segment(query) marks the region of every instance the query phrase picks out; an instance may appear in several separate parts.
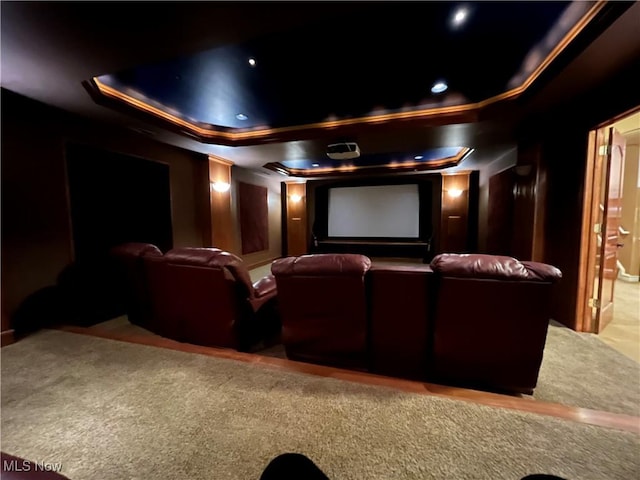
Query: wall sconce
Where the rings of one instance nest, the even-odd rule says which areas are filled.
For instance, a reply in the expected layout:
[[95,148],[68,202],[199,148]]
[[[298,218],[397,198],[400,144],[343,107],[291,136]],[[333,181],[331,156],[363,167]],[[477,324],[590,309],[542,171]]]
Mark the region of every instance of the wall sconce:
[[297,194],[291,194],[289,197],[290,199],[293,203],[297,203],[301,201],[302,197],[301,195]]
[[211,184],[211,188],[216,191],[222,193],[227,192],[230,188],[230,184],[226,182],[222,182],[218,181],[216,182],[212,182]]
[[517,176],[524,177],[529,176],[532,172],[534,167],[530,164],[526,164],[524,165],[519,165],[515,166],[515,172]]
[[462,195],[463,191],[464,190],[458,189],[448,189],[447,191],[448,195],[454,198],[460,197]]

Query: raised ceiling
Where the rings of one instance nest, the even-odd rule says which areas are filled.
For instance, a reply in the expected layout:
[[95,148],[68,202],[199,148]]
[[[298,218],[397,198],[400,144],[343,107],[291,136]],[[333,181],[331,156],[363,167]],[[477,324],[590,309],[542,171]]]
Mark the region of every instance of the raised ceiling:
[[[161,141],[193,150],[225,157],[242,166],[264,170],[262,165],[278,163],[296,174],[311,176],[314,170],[333,167],[324,152],[327,142],[357,140],[363,149],[359,167],[370,168],[404,161],[408,169],[418,156],[437,162],[451,158],[446,148],[479,148],[509,143],[514,122],[513,106],[540,91],[596,37],[633,4],[576,1],[572,2],[329,2],[301,4],[291,3],[159,2],[151,20],[148,2],[64,3],[14,2],[2,3],[2,87],[83,115],[128,126]],[[430,87],[442,79],[449,85],[445,92],[433,94]],[[466,21],[456,26],[451,24],[460,8],[466,9]],[[449,156],[432,157],[438,151]],[[235,117],[242,112],[247,120]]]
[[[590,20],[599,5],[586,2],[481,2],[470,4],[454,2],[412,2],[401,6],[375,3],[363,5],[360,11],[285,31],[262,36],[240,44],[227,45],[161,62],[140,66],[96,77],[100,87],[110,93],[114,90],[201,127],[214,130],[239,132],[288,128],[337,120],[367,117],[476,103],[490,99],[522,85],[582,19]],[[431,87],[440,81],[446,82],[448,90],[432,94]]]

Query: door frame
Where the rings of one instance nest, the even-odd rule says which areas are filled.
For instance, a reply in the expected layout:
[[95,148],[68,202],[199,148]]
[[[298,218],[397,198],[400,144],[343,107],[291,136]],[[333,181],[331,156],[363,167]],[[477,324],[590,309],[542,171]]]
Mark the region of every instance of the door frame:
[[595,321],[592,314],[592,308],[589,303],[595,278],[595,271],[596,255],[598,248],[593,230],[598,218],[599,196],[602,186],[602,171],[606,158],[600,147],[604,145],[607,130],[618,121],[639,111],[640,105],[598,125],[588,133],[588,145],[584,180],[580,250],[579,255],[579,265],[577,299],[575,322],[576,330],[583,332],[597,333],[598,326]]

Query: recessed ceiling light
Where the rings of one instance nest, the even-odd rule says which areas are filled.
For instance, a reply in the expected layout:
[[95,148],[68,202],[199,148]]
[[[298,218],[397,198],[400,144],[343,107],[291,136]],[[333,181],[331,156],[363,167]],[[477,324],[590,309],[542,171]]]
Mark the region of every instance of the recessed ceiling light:
[[458,27],[465,23],[466,20],[468,19],[469,11],[466,7],[460,7],[456,10],[455,10],[451,20],[451,22],[454,27]]
[[431,91],[433,93],[438,94],[436,93],[441,93],[447,90],[448,86],[444,81],[438,81],[432,86]]
[[318,167],[321,165],[318,163],[312,163],[312,167]]
[[242,113],[238,113],[237,115],[236,113],[236,118],[243,121],[248,119],[248,116]]
[[252,57],[248,59],[248,62],[251,67],[255,67],[257,63],[255,58]]
[[413,158],[416,160],[420,160],[424,158],[422,155],[417,155]]

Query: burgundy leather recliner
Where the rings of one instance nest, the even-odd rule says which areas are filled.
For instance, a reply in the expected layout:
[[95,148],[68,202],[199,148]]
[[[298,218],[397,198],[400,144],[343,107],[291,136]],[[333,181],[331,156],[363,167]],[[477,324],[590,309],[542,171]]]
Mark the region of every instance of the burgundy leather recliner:
[[282,325],[282,341],[288,358],[298,360],[357,369],[367,369],[367,302],[365,276],[371,265],[370,259],[362,255],[350,254],[318,254],[282,258],[273,262],[271,270],[276,279]]
[[233,254],[216,248],[203,248],[187,247],[169,250],[163,257],[144,257],[146,266],[154,316],[159,334],[177,340],[199,345],[225,347],[241,350],[248,350],[266,336],[275,334],[279,327],[276,305],[276,282],[270,274],[252,285],[248,270],[240,258]]
[[112,248],[110,252],[111,257],[114,258],[122,285],[121,291],[124,299],[129,322],[150,330],[154,330],[150,295],[143,257],[162,257],[162,252],[154,245],[147,243],[126,243]]
[[429,366],[430,376],[436,382],[469,386],[489,387],[495,390],[506,390],[530,394],[536,386],[550,318],[551,285],[561,278],[561,271],[550,265],[535,262],[519,261],[511,257],[475,254],[439,254],[430,262],[436,278],[436,307],[433,319],[433,349]]

